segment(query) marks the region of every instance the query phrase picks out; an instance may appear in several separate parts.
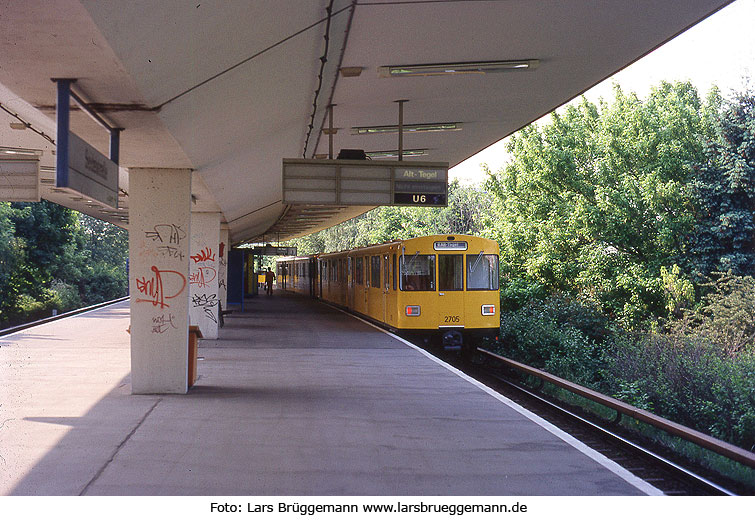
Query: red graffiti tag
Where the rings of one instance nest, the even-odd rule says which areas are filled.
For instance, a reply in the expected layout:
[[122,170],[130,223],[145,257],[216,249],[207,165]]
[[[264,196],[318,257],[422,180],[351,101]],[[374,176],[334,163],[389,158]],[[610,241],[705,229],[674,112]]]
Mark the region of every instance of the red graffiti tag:
[[[150,268],[154,274],[152,278],[137,278],[136,281],[137,290],[148,298],[136,298],[136,302],[147,302],[162,309],[170,306],[166,301],[175,297],[182,293],[186,286],[186,279],[180,272],[169,270],[159,270],[155,265]],[[166,294],[166,287],[169,289],[174,289],[178,287],[179,280],[172,276],[167,286],[163,283],[163,275],[176,275],[180,280],[180,289],[176,292],[172,294]]]
[[215,256],[209,247],[201,250],[199,254],[194,255],[190,256],[192,260],[196,263],[206,261],[215,261]]
[[194,284],[201,288],[209,286],[209,282],[210,283],[216,279],[217,272],[214,268],[208,267],[197,267],[195,271],[189,274],[189,280],[190,284]]
[[219,254],[220,258],[223,258],[224,256],[225,243],[223,242],[222,241],[219,245]]

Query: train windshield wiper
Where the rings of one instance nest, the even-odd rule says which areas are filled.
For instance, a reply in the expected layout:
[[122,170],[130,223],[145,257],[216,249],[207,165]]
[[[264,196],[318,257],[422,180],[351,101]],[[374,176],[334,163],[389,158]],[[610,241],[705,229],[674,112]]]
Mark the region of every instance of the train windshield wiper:
[[475,272],[477,266],[481,259],[483,255],[484,251],[481,251],[478,255],[476,259],[469,272]]

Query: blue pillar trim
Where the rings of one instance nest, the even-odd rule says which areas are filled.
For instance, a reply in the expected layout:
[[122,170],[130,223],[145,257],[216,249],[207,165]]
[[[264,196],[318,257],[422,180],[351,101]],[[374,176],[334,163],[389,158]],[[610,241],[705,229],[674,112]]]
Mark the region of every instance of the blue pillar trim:
[[70,88],[71,80],[67,79],[57,79],[57,98],[56,114],[57,124],[56,151],[56,187],[68,187],[69,144],[70,114]]

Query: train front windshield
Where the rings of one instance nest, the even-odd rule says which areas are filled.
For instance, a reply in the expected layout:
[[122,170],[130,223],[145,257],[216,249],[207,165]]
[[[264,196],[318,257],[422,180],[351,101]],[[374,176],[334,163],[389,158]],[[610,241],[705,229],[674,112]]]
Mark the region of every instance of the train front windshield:
[[498,273],[498,256],[493,254],[480,254],[476,255],[467,255],[467,290],[496,290],[499,288]]

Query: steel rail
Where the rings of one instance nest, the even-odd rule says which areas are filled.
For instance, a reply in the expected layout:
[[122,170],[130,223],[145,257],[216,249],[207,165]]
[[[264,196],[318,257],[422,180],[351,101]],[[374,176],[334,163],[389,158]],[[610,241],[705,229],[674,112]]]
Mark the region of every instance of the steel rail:
[[537,377],[573,393],[610,408],[620,413],[648,424],[733,460],[755,469],[755,454],[746,450],[680,424],[665,419],[643,409],[638,408],[609,396],[600,393],[527,365],[518,362],[478,347],[477,351],[520,371]]

